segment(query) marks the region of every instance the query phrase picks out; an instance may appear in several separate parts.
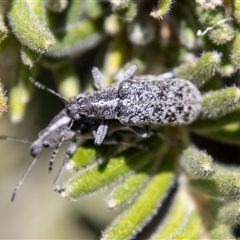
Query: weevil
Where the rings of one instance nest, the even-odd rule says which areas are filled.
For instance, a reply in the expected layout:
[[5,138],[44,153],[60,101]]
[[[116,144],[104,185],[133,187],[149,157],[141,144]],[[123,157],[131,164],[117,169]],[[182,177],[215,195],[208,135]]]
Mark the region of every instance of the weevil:
[[65,102],[67,114],[73,121],[77,121],[83,117],[95,118],[101,120],[94,137],[94,143],[99,146],[103,141],[107,133],[108,125],[109,120],[117,120],[122,124],[129,127],[138,134],[144,137],[148,136],[147,132],[140,126],[145,125],[166,125],[170,126],[185,125],[192,123],[196,119],[200,112],[202,107],[202,95],[196,86],[188,80],[173,78],[172,74],[165,74],[157,76],[150,75],[134,77],[134,74],[137,69],[137,65],[131,65],[125,72],[119,82],[118,87],[113,87],[105,88],[104,83],[103,76],[97,67],[93,67],[92,72],[94,84],[96,91],[93,93],[78,97],[73,101],[69,101],[57,93],[37,82],[32,79],[29,80],[37,87],[41,89],[46,90],[56,95]]
[[132,77],[137,69],[137,65],[132,65],[124,74],[118,86],[114,87],[105,88],[102,74],[97,67],[93,67],[92,72],[95,86],[99,89],[91,94],[84,96],[79,96],[76,101],[68,102],[66,107],[68,116],[75,121],[83,117],[91,117],[101,119],[101,123],[97,129],[95,137],[95,144],[101,144],[106,135],[108,127],[108,120],[114,119],[118,120],[121,124],[129,126],[154,125],[168,125],[172,126],[189,124],[195,120],[201,111],[202,103],[201,105],[202,98],[201,94],[197,87],[191,81],[175,78],[169,78],[169,79],[157,77],[155,79],[151,76],[148,80],[141,77],[137,79]]

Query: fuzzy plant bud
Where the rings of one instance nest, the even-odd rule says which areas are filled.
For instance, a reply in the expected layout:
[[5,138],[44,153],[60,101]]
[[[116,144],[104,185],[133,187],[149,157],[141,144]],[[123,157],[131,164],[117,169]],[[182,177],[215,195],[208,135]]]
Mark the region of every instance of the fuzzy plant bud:
[[[203,36],[208,33],[212,31],[213,31],[212,36],[210,33],[210,39],[217,44],[220,45],[221,43],[218,44],[219,41],[220,43],[222,39],[223,43],[229,41],[233,39],[234,35],[232,32],[234,31],[231,27],[231,26],[225,23],[234,20],[231,18],[225,18],[220,20],[212,26],[207,27],[204,31],[198,30],[197,35],[198,36]],[[218,29],[221,28],[223,29],[221,30],[225,32],[222,34],[222,36],[220,33]],[[220,37],[222,38],[218,41],[213,37]],[[224,36],[224,34],[225,33],[226,34],[230,34],[230,36]]]
[[229,201],[231,202],[227,202],[226,205],[225,205],[219,209],[218,218],[220,222],[230,225],[235,226],[240,224],[240,201]]
[[209,119],[216,119],[221,117],[231,112],[237,108],[239,104],[240,96],[240,92],[239,88],[235,87],[231,87],[224,89],[207,93],[203,95],[202,107],[201,118],[204,119],[208,118]]
[[238,31],[236,31],[236,34],[233,44],[231,56],[231,61],[233,65],[235,68],[235,70],[240,70],[240,32]]
[[240,172],[230,167],[228,169],[227,166],[224,170],[224,166],[216,175],[216,179],[214,180],[218,181],[218,188],[222,196],[223,196],[227,199],[240,199]]
[[224,23],[226,24],[222,24],[218,27],[214,29],[209,33],[209,37],[212,41],[214,43],[218,45],[221,45],[226,43],[230,41],[234,38],[235,34],[235,32],[233,28],[228,24]]
[[214,76],[220,65],[221,61],[221,54],[215,51],[213,52],[209,52],[205,53],[199,58],[195,60],[190,63],[188,63],[174,69],[174,73],[176,77],[190,80],[191,81],[196,85],[200,87],[212,77]]
[[44,2],[41,0],[37,0],[33,1],[25,0],[28,6],[31,13],[34,14],[38,21],[45,25],[47,24],[47,19],[46,10],[44,6]]
[[195,9],[198,16],[199,22],[204,26],[209,26],[211,27],[225,19],[225,17],[222,11],[218,11],[210,9],[206,11],[206,10],[200,7],[199,7]]
[[226,199],[233,199],[237,200],[240,199],[240,174],[239,170],[233,167],[227,167],[215,164],[215,174],[213,178],[204,179],[202,178],[191,178],[189,181],[189,185],[195,190],[213,197],[223,197]]
[[[56,42],[51,32],[43,22],[44,19],[33,10],[35,10],[30,3],[34,3],[36,1],[27,1],[25,0],[19,1],[16,0],[12,2],[12,6],[9,15],[9,21],[13,32],[21,43],[29,48],[34,51],[41,54],[49,50],[49,48]],[[41,13],[41,10],[37,9],[37,13]],[[18,10],[21,9],[21,11]]]
[[114,11],[121,10],[128,8],[131,2],[130,0],[109,0],[109,1],[111,4],[112,8]]
[[196,1],[202,8],[207,9],[214,9],[218,6],[222,6],[223,4],[223,0],[196,0]]
[[150,14],[150,16],[151,16],[156,19],[163,19],[164,15],[168,14],[171,8],[171,6],[173,2],[172,0],[159,0],[158,3],[157,7],[152,10]]
[[235,240],[235,239],[232,234],[232,226],[231,226],[227,224],[223,224],[219,223],[214,225],[216,226],[212,229],[211,230],[209,234],[212,240],[213,239],[222,239]]
[[199,151],[197,148],[193,147],[188,147],[187,149],[183,151],[180,161],[180,163],[184,170],[189,174],[193,176],[200,177],[204,177],[206,178],[210,176],[213,176],[215,172],[215,169],[213,164],[212,157],[205,152],[203,151]]

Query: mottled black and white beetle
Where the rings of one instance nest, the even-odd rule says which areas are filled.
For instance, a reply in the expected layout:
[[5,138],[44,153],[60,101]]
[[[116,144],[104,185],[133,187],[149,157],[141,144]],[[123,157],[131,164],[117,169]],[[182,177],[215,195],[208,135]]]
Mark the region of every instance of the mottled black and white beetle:
[[133,76],[137,68],[137,65],[133,65],[126,70],[117,87],[113,87],[105,88],[102,75],[98,68],[93,67],[92,72],[94,83],[96,90],[94,93],[82,96],[78,96],[74,101],[69,101],[60,95],[40,84],[32,79],[30,79],[35,86],[41,89],[46,90],[56,95],[65,102],[67,114],[72,120],[72,122],[77,121],[83,117],[87,117],[91,118],[100,119],[101,121],[95,133],[95,144],[100,145],[103,141],[107,133],[108,125],[108,121],[113,119],[117,120],[122,124],[128,126],[135,132],[143,137],[147,137],[149,135],[139,126],[144,125],[167,125],[172,126],[189,124],[195,120],[201,111],[202,105],[202,95],[196,86],[188,80],[173,78],[171,74],[155,76],[150,75],[135,77]]
[[67,115],[74,120],[78,120],[82,117],[90,117],[102,119],[101,123],[97,129],[95,137],[95,144],[101,144],[106,135],[108,126],[108,119],[117,119],[123,124],[128,126],[151,125],[185,125],[194,121],[200,113],[202,105],[201,103],[202,99],[201,93],[194,84],[187,80],[170,78],[152,77],[148,80],[141,77],[137,79],[133,77],[137,67],[136,65],[132,65],[124,74],[117,88],[112,87],[108,88],[104,88],[103,77],[100,71],[95,66],[92,70],[94,84],[100,90],[88,95],[79,97],[74,101],[67,103]]

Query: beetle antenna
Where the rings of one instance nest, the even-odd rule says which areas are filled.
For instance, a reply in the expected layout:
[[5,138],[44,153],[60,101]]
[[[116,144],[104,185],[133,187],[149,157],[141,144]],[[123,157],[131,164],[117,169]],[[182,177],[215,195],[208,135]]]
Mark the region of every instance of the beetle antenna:
[[37,161],[38,156],[34,158],[28,167],[25,171],[24,173],[19,180],[14,188],[11,198],[11,202],[13,202],[15,198],[17,193],[24,181],[28,174],[31,170]]
[[69,103],[68,99],[64,98],[63,96],[51,89],[50,89],[42,84],[36,81],[32,78],[29,78],[30,81],[32,81],[30,82],[34,84],[34,86],[40,89],[47,91],[61,99],[64,103]]
[[28,144],[32,144],[32,141],[28,141],[30,140],[14,137],[4,136],[0,136],[0,140],[11,141],[15,142],[19,142]]

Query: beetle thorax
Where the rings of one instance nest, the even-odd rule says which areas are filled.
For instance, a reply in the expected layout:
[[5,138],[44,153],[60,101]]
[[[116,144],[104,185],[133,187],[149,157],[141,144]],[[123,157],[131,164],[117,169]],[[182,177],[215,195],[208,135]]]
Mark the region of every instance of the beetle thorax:
[[113,119],[115,115],[115,110],[118,102],[117,98],[116,89],[112,89],[100,90],[96,92],[92,95],[88,97],[89,102],[91,111],[91,114],[87,116],[91,117],[95,117],[105,119]]

